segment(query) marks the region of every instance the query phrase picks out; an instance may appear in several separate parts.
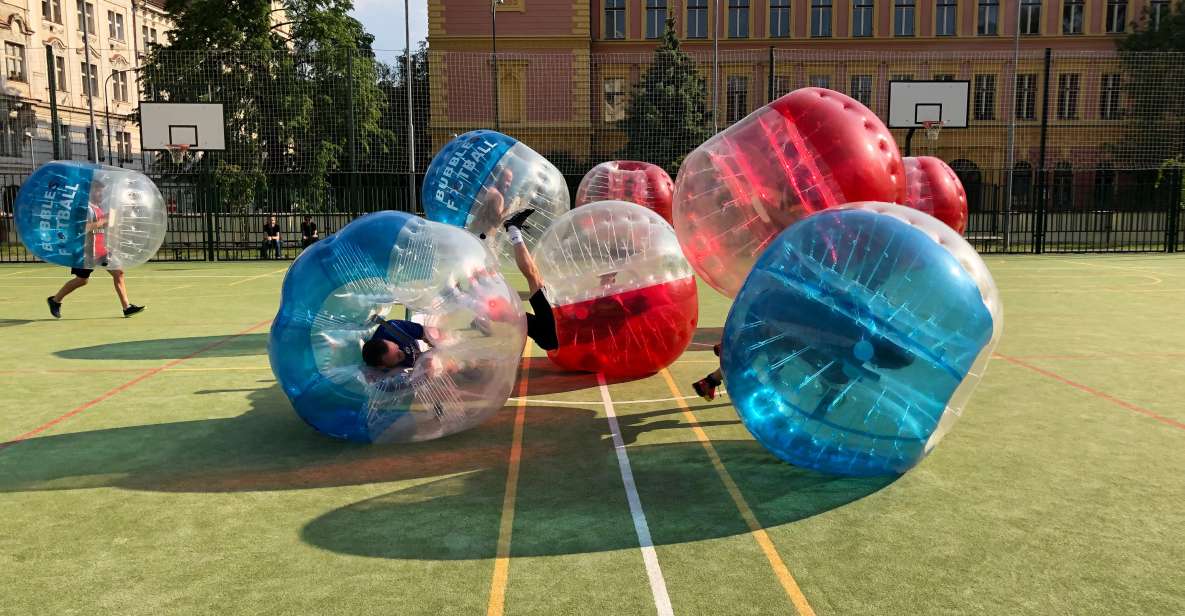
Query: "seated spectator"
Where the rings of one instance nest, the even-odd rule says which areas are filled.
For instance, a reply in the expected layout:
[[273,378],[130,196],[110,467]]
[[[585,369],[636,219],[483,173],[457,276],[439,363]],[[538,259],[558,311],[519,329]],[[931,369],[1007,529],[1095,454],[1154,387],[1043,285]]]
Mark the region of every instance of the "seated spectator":
[[302,244],[302,248],[306,248],[317,241],[319,240],[318,229],[316,223],[312,221],[310,216],[305,215],[301,224]]
[[281,259],[281,242],[280,229],[275,216],[271,216],[268,223],[264,224],[264,239],[261,252],[261,258],[265,259],[268,258],[268,253],[269,249],[274,249],[274,259]]

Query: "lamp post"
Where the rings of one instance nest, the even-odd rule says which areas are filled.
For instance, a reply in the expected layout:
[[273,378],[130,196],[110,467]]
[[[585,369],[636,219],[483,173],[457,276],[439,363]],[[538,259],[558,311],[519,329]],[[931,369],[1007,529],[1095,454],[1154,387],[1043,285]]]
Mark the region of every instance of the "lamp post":
[[719,42],[720,0],[714,0],[713,7],[713,96],[712,94],[713,106],[712,115],[714,132],[719,132],[719,123],[718,119],[719,101],[720,78],[719,71]]
[[[104,106],[104,111],[106,126],[106,136],[108,160],[114,160],[112,156],[111,139],[111,116],[109,108],[109,103],[107,86],[110,79],[117,73],[136,72],[139,68],[130,68],[128,69],[120,69],[112,70],[104,80],[103,84]],[[92,119],[92,135],[94,130]],[[122,161],[117,165],[122,167]],[[97,153],[95,157],[97,163]]]
[[1003,219],[1002,223],[1003,237],[1003,249],[1005,253],[1009,252],[1011,243],[1010,235],[1014,181],[1015,153],[1015,128],[1017,115],[1016,111],[1017,99],[1016,95],[1019,55],[1022,0],[1016,0],[1016,17],[1013,47],[1012,80],[1012,102],[1010,106],[1012,113],[1009,119],[1007,138],[1008,142],[1006,162],[1006,189]]
[[410,45],[410,15],[408,11],[408,0],[404,0],[405,16],[405,84],[407,104],[408,138],[408,187],[409,209],[414,212],[416,208],[415,162],[415,135],[412,88],[413,84]]
[[497,56],[496,41],[496,6],[504,3],[504,0],[491,0],[491,35],[493,82],[494,122],[495,130],[500,130],[499,93]]
[[86,87],[90,124],[90,144],[88,155],[93,163],[98,163],[98,147],[97,130],[94,112],[94,98],[96,94],[93,90],[94,80],[94,74],[91,69],[91,53],[89,40],[90,34],[90,24],[93,19],[93,15],[87,7],[92,5],[79,5],[84,8],[80,26],[83,30],[84,48],[84,65],[87,73],[83,76]]

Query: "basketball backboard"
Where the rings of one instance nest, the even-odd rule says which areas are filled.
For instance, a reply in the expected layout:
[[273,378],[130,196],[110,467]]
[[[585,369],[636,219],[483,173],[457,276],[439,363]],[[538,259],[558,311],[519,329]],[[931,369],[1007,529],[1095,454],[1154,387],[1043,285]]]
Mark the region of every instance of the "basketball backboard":
[[966,128],[968,124],[970,81],[890,81],[889,86],[889,128],[921,128],[924,122],[941,121],[943,128]]
[[222,104],[194,103],[174,103],[140,102],[141,124],[141,150],[146,151],[166,150],[171,145],[188,145],[190,151],[225,150],[225,125]]

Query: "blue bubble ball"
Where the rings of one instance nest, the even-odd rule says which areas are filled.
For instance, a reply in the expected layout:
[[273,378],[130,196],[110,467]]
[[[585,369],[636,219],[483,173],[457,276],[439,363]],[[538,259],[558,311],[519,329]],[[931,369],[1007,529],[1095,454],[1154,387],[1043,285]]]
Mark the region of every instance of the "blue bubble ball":
[[[514,386],[526,335],[525,315],[517,294],[502,276],[494,258],[476,237],[462,230],[407,214],[387,211],[363,216],[302,252],[285,275],[279,309],[270,331],[268,350],[273,373],[298,415],[317,431],[336,438],[362,442],[410,442],[437,438],[477,426],[503,407]],[[406,320],[421,323],[429,341],[411,368],[390,370],[371,368],[362,361],[362,345],[380,328],[379,320]]]
[[140,265],[152,257],[164,241],[167,229],[167,215],[163,198],[154,183],[142,173],[132,170],[74,161],[51,161],[38,168],[22,185],[15,202],[16,225],[22,242],[30,252],[46,262],[74,268],[121,270]]
[[859,203],[811,215],[781,233],[762,254],[746,279],[727,318],[721,359],[729,394],[745,426],[761,444],[780,459],[797,466],[838,475],[867,476],[904,473],[929,453],[957,419],[1002,333],[1002,312],[998,292],[984,263],[969,244],[937,219],[901,206],[882,203]]

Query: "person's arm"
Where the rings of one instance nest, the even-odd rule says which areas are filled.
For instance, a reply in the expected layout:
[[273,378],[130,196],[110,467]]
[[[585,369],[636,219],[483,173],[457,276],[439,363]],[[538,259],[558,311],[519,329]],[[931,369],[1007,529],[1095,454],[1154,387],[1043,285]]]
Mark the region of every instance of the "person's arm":
[[311,223],[311,237],[313,238],[317,238],[318,236],[318,228],[316,224],[315,223]]

